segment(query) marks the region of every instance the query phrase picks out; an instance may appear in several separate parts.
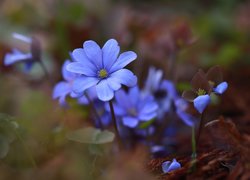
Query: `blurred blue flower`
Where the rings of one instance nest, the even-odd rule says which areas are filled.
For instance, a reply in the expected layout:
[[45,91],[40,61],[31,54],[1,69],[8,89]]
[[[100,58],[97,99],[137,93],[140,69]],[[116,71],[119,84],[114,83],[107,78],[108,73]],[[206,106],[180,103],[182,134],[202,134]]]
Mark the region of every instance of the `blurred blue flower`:
[[185,100],[181,98],[177,98],[175,101],[176,113],[183,122],[187,125],[191,127],[193,127],[195,124],[196,118],[191,115],[187,113],[186,114],[187,107],[188,109],[188,104]]
[[[26,72],[30,71],[31,68],[34,61],[33,52],[25,53],[15,48],[13,48],[11,53],[7,53],[4,58],[4,65],[8,66],[16,63],[23,62],[24,64],[24,72]],[[31,47],[32,45],[32,38],[27,37],[23,35],[15,33],[14,32],[12,36],[17,39],[29,44]],[[37,50],[40,51],[40,50],[41,49]]]
[[156,102],[154,100],[153,96],[149,95],[146,95],[140,92],[138,86],[131,88],[128,93],[121,89],[116,93],[115,98],[116,102],[114,103],[114,107],[116,115],[121,117],[122,121],[124,125],[129,127],[132,128],[136,127],[139,123],[139,122],[143,122],[148,121],[156,117],[157,113],[158,106]]
[[32,56],[31,53],[24,53],[20,51],[17,49],[12,49],[12,53],[7,53],[4,58],[4,65],[8,66],[19,62],[25,62],[25,64],[24,71],[27,72],[31,69],[33,62]]
[[171,161],[167,161],[162,163],[162,170],[164,173],[168,173],[174,170],[181,168],[181,164],[180,163],[175,160],[177,159],[173,159],[171,163]]
[[96,87],[97,96],[100,100],[104,101],[108,101],[112,99],[114,95],[114,91],[116,91],[121,88],[121,84],[131,87],[135,86],[137,82],[137,78],[132,72],[127,69],[122,69],[131,62],[136,59],[137,55],[132,51],[128,51],[123,53],[118,56],[120,48],[116,40],[110,38],[105,44],[102,49],[99,46],[96,42],[89,40],[90,41],[85,41],[82,48],[75,49],[72,54],[75,61],[71,63],[67,66],[67,70],[74,73],[81,75],[74,81],[73,85],[73,89],[76,93],[81,94],[86,90],[91,87]]
[[53,91],[53,99],[59,99],[59,104],[62,106],[67,106],[66,100],[66,96],[69,95],[73,98],[75,98],[79,96],[72,91],[72,86],[73,82],[78,75],[74,73],[72,73],[66,70],[66,66],[71,63],[70,62],[69,60],[66,60],[63,65],[62,68],[62,74],[64,81],[61,81],[56,84]]
[[162,70],[157,70],[156,68],[152,67],[150,67],[149,71],[144,88],[143,89],[143,93],[149,94],[153,94],[155,98],[155,99],[159,106],[158,111],[158,115],[156,116],[160,119],[170,110],[173,103],[174,99],[178,97],[177,94],[177,90],[176,92],[175,86],[171,81],[167,80],[162,80],[163,72]]

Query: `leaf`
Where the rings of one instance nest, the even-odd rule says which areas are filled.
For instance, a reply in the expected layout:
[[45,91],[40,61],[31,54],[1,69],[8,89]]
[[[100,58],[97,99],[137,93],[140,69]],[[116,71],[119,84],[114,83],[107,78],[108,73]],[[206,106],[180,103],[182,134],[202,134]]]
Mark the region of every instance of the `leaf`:
[[108,143],[113,141],[115,136],[114,133],[111,132],[106,130],[102,131],[98,129],[96,129],[92,127],[89,127],[85,128],[79,129],[69,133],[66,135],[68,139],[74,141],[82,143],[93,144],[101,144]]
[[141,123],[139,127],[141,129],[145,129],[149,127],[154,121],[154,119],[151,119],[151,120]]
[[14,122],[14,118],[13,118],[8,115],[0,113],[0,135],[6,138],[6,141],[7,139],[9,143],[13,141],[15,137],[15,131],[18,127],[19,126],[15,120]]
[[102,156],[104,153],[104,149],[100,146],[102,145],[96,144],[90,144],[88,147],[89,152],[94,155],[97,155]]

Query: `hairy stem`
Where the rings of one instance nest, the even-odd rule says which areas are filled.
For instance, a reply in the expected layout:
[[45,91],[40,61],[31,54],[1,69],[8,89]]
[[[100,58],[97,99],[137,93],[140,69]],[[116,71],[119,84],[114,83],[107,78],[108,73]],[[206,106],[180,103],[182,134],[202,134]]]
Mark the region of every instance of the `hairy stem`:
[[119,135],[117,120],[116,120],[113,104],[111,99],[109,102],[109,104],[110,108],[113,122],[114,124],[116,137],[117,137],[119,147],[123,146],[122,145],[120,134]]

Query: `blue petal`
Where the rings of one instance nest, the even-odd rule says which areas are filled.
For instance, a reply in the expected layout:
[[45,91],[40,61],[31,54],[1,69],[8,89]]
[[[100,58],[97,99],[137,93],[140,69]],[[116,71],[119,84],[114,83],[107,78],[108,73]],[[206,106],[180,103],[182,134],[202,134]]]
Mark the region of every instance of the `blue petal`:
[[150,113],[155,112],[157,111],[158,107],[157,103],[156,103],[152,101],[150,102],[148,102],[145,104],[144,105],[142,108],[143,109],[138,110],[140,111],[140,114],[146,114]]
[[96,61],[95,59],[89,59],[86,54],[83,48],[79,48],[75,49],[71,54],[71,57],[73,61],[79,62],[84,64],[88,64],[88,66],[92,66],[91,65],[96,68],[97,68]]
[[130,71],[126,69],[121,69],[111,74],[110,77],[114,78],[117,81],[115,82],[119,82],[121,84],[125,85],[129,87],[132,87],[136,85],[137,81],[137,77]]
[[105,101],[109,101],[114,97],[114,93],[113,89],[110,88],[108,84],[107,80],[103,79],[105,80],[101,80],[97,85],[96,88],[97,95],[100,100]]
[[91,40],[87,41],[85,41],[83,45],[85,53],[88,58],[89,59],[95,64],[98,69],[103,68],[102,51],[98,44],[95,42]]
[[168,80],[165,80],[161,83],[160,88],[161,89],[163,89],[167,91],[167,96],[171,98],[172,99],[176,98],[177,94],[177,92],[174,84],[172,84],[174,83]]
[[186,111],[188,107],[188,105],[187,101],[186,101],[182,98],[178,98],[174,101],[176,108],[177,109],[181,111]]
[[73,83],[73,91],[78,94],[83,93],[84,93],[85,90],[97,84],[99,80],[97,78],[84,76],[79,76],[81,77],[76,78]]
[[121,84],[118,80],[117,78],[110,77],[106,79],[110,87],[115,91],[119,90],[121,88]]
[[228,83],[227,82],[223,82],[221,83],[214,88],[214,92],[218,94],[223,94],[226,90],[228,87]]
[[117,59],[120,49],[119,45],[118,47],[118,42],[116,40],[112,39],[111,39],[109,40],[105,43],[105,44],[102,49],[103,55],[103,60],[104,68],[108,70],[109,70],[114,63]]
[[128,117],[124,117],[122,118],[123,122],[124,125],[129,127],[132,128],[136,127],[138,124],[138,119],[135,119],[137,118],[126,116]]
[[156,68],[152,67],[150,67],[146,82],[145,83],[144,90],[150,93],[154,92],[154,91],[158,90],[163,74],[163,71],[161,70],[156,70]]
[[194,106],[200,114],[201,113],[202,113],[208,105],[210,102],[210,96],[208,95],[200,95],[202,96],[197,96],[199,97],[195,98],[193,104],[194,102]]
[[[116,104],[118,103],[113,103],[115,114],[118,116],[124,116],[127,112],[125,111],[127,110],[122,107],[118,105]],[[107,108],[105,109],[110,112],[110,107],[109,107]]]
[[194,122],[195,118],[191,115],[181,110],[178,110],[177,108],[176,112],[177,114],[183,122],[187,125],[191,127],[193,127],[195,123]]
[[85,105],[89,104],[89,102],[87,98],[85,97],[87,96],[80,96],[82,97],[78,98],[78,104],[82,104]]
[[68,60],[66,60],[63,65],[62,69],[62,73],[63,77],[66,81],[71,81],[75,79],[76,78],[76,74],[68,71],[66,68],[69,63],[70,65],[70,61]]
[[121,107],[126,110],[131,109],[129,108],[133,107],[132,102],[131,104],[131,99],[129,98],[127,93],[122,89],[118,90],[120,91],[117,91],[115,96],[117,103],[117,105]]
[[96,69],[92,64],[88,63],[82,64],[84,63],[77,62],[73,62],[69,64],[68,64],[66,68],[69,72],[76,73],[83,75],[95,77],[96,75]]
[[149,113],[145,114],[147,113],[143,114],[139,114],[139,117],[138,118],[142,121],[147,121],[152,119],[156,117],[157,116],[157,112],[152,112],[150,113]]
[[32,58],[32,57],[31,53],[23,53],[20,51],[16,49],[15,50],[14,48],[12,53],[7,53],[5,56],[4,60],[4,64],[7,66],[13,64],[17,62],[31,60]]
[[129,94],[128,95],[131,102],[133,106],[136,106],[136,102],[137,103],[140,96],[139,90],[138,86],[136,86],[134,87],[129,89]]
[[66,82],[60,81],[62,82],[57,83],[54,88],[53,93],[53,99],[55,99],[59,97],[64,96],[70,93],[71,91],[71,86]]
[[181,167],[180,163],[175,160],[177,159],[173,159],[173,161],[172,162],[168,161],[164,162],[162,165],[162,171],[165,173],[167,173],[177,169],[181,168]]
[[32,40],[31,38],[18,33],[13,33],[12,36],[17,39],[30,44]]
[[111,73],[123,68],[130,63],[136,59],[137,57],[136,53],[135,53],[132,51],[128,51],[126,52],[125,52],[121,54],[120,55],[117,60],[113,65],[110,70]]

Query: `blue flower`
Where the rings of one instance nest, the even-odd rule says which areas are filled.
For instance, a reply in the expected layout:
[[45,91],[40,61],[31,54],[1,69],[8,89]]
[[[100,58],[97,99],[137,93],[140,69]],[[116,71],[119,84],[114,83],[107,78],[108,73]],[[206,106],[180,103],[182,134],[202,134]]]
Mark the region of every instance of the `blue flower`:
[[201,70],[199,70],[194,76],[191,82],[192,86],[192,90],[184,91],[183,93],[183,97],[187,100],[191,102],[193,102],[195,109],[201,114],[203,113],[206,107],[210,104],[211,100],[210,93],[211,95],[212,89],[212,88],[208,80],[207,79],[206,74]]
[[171,163],[171,161],[167,161],[162,163],[162,170],[164,173],[168,173],[174,170],[181,168],[181,164],[180,163],[175,160],[177,159],[173,159]]
[[5,56],[4,60],[4,64],[7,66],[21,62],[25,63],[24,64],[24,71],[26,72],[30,71],[30,70],[32,66],[35,61],[40,61],[41,55],[41,50],[40,43],[37,39],[24,36],[20,34],[15,33],[14,32],[13,37],[26,43],[30,45],[31,52],[27,53],[25,53],[17,49],[12,49],[12,53],[7,53]]
[[123,124],[128,127],[133,128],[137,126],[140,122],[143,122],[148,121],[156,117],[157,113],[158,106],[156,102],[154,100],[153,96],[147,95],[140,93],[138,86],[131,88],[127,94],[124,90],[120,90],[116,93],[115,98],[116,102],[114,103],[114,107],[116,115],[120,117],[121,117]]
[[108,101],[112,99],[114,95],[114,91],[120,90],[122,84],[131,87],[135,86],[137,82],[137,78],[132,72],[127,69],[122,69],[131,62],[136,59],[137,55],[132,51],[128,51],[123,53],[118,56],[120,49],[116,40],[110,38],[105,44],[102,49],[99,46],[96,42],[89,40],[90,41],[85,41],[82,48],[75,49],[72,54],[75,61],[71,63],[67,66],[67,70],[74,73],[81,75],[74,81],[73,86],[73,92],[80,94],[89,88],[94,86],[96,88],[97,96],[100,100],[104,101]]
[[203,113],[206,107],[210,104],[211,100],[210,94],[212,93],[219,94],[223,94],[226,90],[228,87],[228,83],[224,81],[223,80],[221,68],[219,66],[215,66],[210,68],[206,74],[201,70],[198,71],[194,76],[191,82],[192,86],[192,90],[190,91],[184,91],[183,93],[183,97],[187,100],[193,102],[195,107],[199,113]]
[[17,49],[12,49],[12,53],[7,53],[4,58],[4,65],[8,66],[19,62],[25,62],[25,72],[27,72],[31,69],[33,62],[32,56],[31,53],[24,53],[20,51]]
[[69,72],[66,70],[66,66],[71,63],[70,62],[69,60],[66,60],[63,65],[62,68],[62,73],[64,81],[61,81],[56,84],[53,91],[53,99],[59,99],[59,103],[61,106],[65,106],[67,105],[66,100],[65,101],[67,95],[69,95],[74,98],[79,96],[72,91],[72,86],[73,82],[78,75],[74,73]]
[[150,67],[149,71],[144,88],[143,89],[143,93],[149,94],[153,94],[155,98],[155,99],[159,106],[158,111],[158,115],[156,116],[160,119],[170,110],[173,103],[174,99],[178,97],[177,94],[177,90],[176,92],[175,86],[171,81],[167,80],[162,80],[163,73],[161,70],[157,70],[153,67]]

